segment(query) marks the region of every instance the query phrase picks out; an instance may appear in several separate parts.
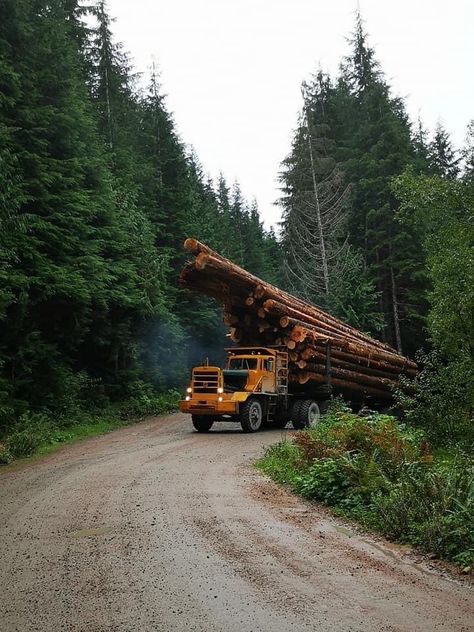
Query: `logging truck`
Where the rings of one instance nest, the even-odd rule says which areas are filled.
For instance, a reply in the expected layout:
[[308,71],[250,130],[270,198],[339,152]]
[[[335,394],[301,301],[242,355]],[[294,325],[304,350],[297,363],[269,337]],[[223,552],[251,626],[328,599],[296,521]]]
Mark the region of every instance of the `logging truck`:
[[327,385],[313,385],[306,389],[299,388],[294,390],[289,379],[289,363],[288,352],[276,347],[234,347],[226,350],[227,356],[224,369],[206,364],[193,368],[191,380],[185,398],[180,403],[181,412],[191,414],[194,428],[199,432],[208,432],[216,421],[232,421],[240,424],[244,432],[254,432],[259,430],[264,423],[279,428],[284,428],[291,419],[294,429],[301,429],[315,425],[320,417],[320,410],[328,399],[331,391],[329,372]]
[[245,432],[257,431],[264,422],[282,428],[291,420],[294,428],[299,429],[315,424],[319,418],[321,409],[331,394],[339,395],[352,405],[386,406],[392,403],[394,391],[403,387],[401,376],[412,378],[418,374],[417,365],[384,342],[379,341],[317,307],[260,279],[193,238],[188,238],[183,245],[195,258],[183,267],[179,281],[180,287],[215,298],[223,308],[223,322],[229,329],[227,336],[238,346],[227,350],[225,369],[205,365],[194,368],[186,397],[180,404],[181,411],[191,414],[194,426],[198,432],[207,432],[215,421],[229,420],[239,422]]

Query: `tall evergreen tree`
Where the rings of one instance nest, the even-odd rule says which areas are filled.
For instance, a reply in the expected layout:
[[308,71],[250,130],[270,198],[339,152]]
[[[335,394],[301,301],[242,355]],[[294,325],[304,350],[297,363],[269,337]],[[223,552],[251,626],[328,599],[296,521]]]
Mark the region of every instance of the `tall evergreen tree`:
[[186,218],[189,211],[190,195],[189,170],[184,150],[176,134],[172,118],[165,106],[155,70],[153,71],[147,93],[140,101],[140,119],[138,139],[138,152],[141,164],[139,172],[136,177],[140,187],[139,197],[141,206],[145,208],[151,220],[157,228],[157,245],[173,252],[180,250],[186,231]]
[[249,223],[249,219],[247,214],[246,203],[242,194],[241,188],[238,182],[234,182],[231,192],[231,198],[229,212],[229,224],[232,230],[231,251],[231,258],[241,265],[245,265],[246,253],[246,245],[245,243],[246,229]]
[[254,198],[250,206],[245,217],[246,221],[243,227],[243,242],[245,266],[249,271],[262,278],[266,279],[269,272],[266,263],[266,258],[265,243],[267,236],[260,219],[257,202]]
[[418,118],[414,131],[412,134],[414,153],[413,169],[418,172],[427,173],[431,170],[429,151],[428,131],[423,124],[421,118]]
[[457,155],[456,151],[453,147],[448,132],[444,129],[443,125],[439,122],[436,127],[434,137],[429,146],[429,157],[431,161],[432,168],[435,174],[448,179],[454,179],[459,175],[460,169],[459,165],[460,159]]
[[21,195],[16,198],[20,216],[28,219],[28,232],[15,231],[9,242],[16,258],[8,277],[9,291],[13,298],[8,308],[0,342],[5,372],[10,375],[14,394],[31,402],[57,408],[73,398],[76,387],[75,373],[84,369],[93,375],[120,380],[120,372],[131,367],[135,353],[134,326],[152,310],[158,299],[155,283],[145,282],[142,275],[143,249],[152,245],[146,224],[123,210],[123,204],[114,194],[105,156],[96,132],[95,122],[83,76],[82,53],[78,48],[77,24],[70,21],[71,1],[66,7],[61,0],[42,2],[23,0],[14,7],[15,22],[0,24],[0,40],[8,62],[18,77],[18,87],[14,115],[6,123],[20,176]]
[[419,345],[423,340],[422,327],[414,325],[408,314],[414,311],[424,313],[424,280],[415,273],[420,267],[420,249],[416,239],[396,220],[397,202],[391,191],[391,180],[409,164],[413,164],[415,156],[410,134],[410,125],[401,99],[392,96],[368,40],[361,18],[358,13],[355,32],[351,41],[352,50],[342,67],[342,75],[338,85],[340,116],[347,121],[337,127],[340,135],[337,141],[340,148],[338,153],[348,180],[352,185],[353,212],[350,223],[351,242],[362,249],[368,271],[374,279],[380,292],[380,311],[385,321],[385,338],[400,350],[413,351],[412,344]]
[[463,167],[463,178],[467,180],[474,180],[474,119],[469,124],[467,130],[466,136],[465,145],[462,151]]
[[133,80],[128,56],[124,53],[121,45],[115,43],[111,29],[112,20],[109,15],[105,0],[100,0],[90,9],[97,20],[97,26],[92,30],[89,40],[88,52],[92,71],[90,79],[90,86],[91,94],[99,116],[99,128],[110,149],[119,157],[130,125],[130,110],[133,103]]

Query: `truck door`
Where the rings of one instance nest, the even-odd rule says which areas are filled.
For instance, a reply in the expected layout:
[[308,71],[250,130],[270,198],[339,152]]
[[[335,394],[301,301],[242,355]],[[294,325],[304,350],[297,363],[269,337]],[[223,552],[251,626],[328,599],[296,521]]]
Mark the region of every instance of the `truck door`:
[[275,374],[275,358],[262,358],[262,391],[271,393],[275,393],[276,389]]

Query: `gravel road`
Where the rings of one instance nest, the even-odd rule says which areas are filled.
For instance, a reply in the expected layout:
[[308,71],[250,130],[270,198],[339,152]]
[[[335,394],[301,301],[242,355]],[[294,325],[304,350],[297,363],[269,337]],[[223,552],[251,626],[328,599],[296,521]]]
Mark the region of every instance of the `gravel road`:
[[283,432],[271,430],[244,436],[235,425],[222,424],[206,436],[194,433],[187,417],[180,414],[154,419],[66,447],[41,461],[0,470],[0,631],[154,632],[191,631],[207,632],[446,631],[453,632],[474,630],[473,589],[466,580],[458,580],[401,547],[358,533],[320,508],[304,504],[258,474],[251,466],[265,446],[277,440]]

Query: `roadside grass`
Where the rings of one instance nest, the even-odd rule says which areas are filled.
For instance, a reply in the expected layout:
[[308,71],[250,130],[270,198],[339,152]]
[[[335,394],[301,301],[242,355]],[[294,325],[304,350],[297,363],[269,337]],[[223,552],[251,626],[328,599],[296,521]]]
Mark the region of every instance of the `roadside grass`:
[[473,456],[456,449],[433,450],[421,430],[405,426],[392,417],[371,412],[363,416],[357,416],[338,403],[323,418],[316,428],[296,433],[292,438],[283,440],[267,449],[264,457],[257,462],[257,467],[277,482],[289,486],[291,490],[306,498],[322,503],[332,508],[335,513],[356,520],[367,528],[381,533],[392,540],[413,545],[423,551],[454,562],[467,572],[471,571],[474,561],[474,462]]
[[121,427],[139,422],[146,416],[163,414],[176,411],[181,394],[173,389],[164,393],[140,395],[107,406],[93,411],[78,410],[56,417],[44,412],[38,413],[24,413],[9,430],[0,437],[0,465],[6,465],[19,460],[33,460],[55,451],[63,445],[104,434]]

